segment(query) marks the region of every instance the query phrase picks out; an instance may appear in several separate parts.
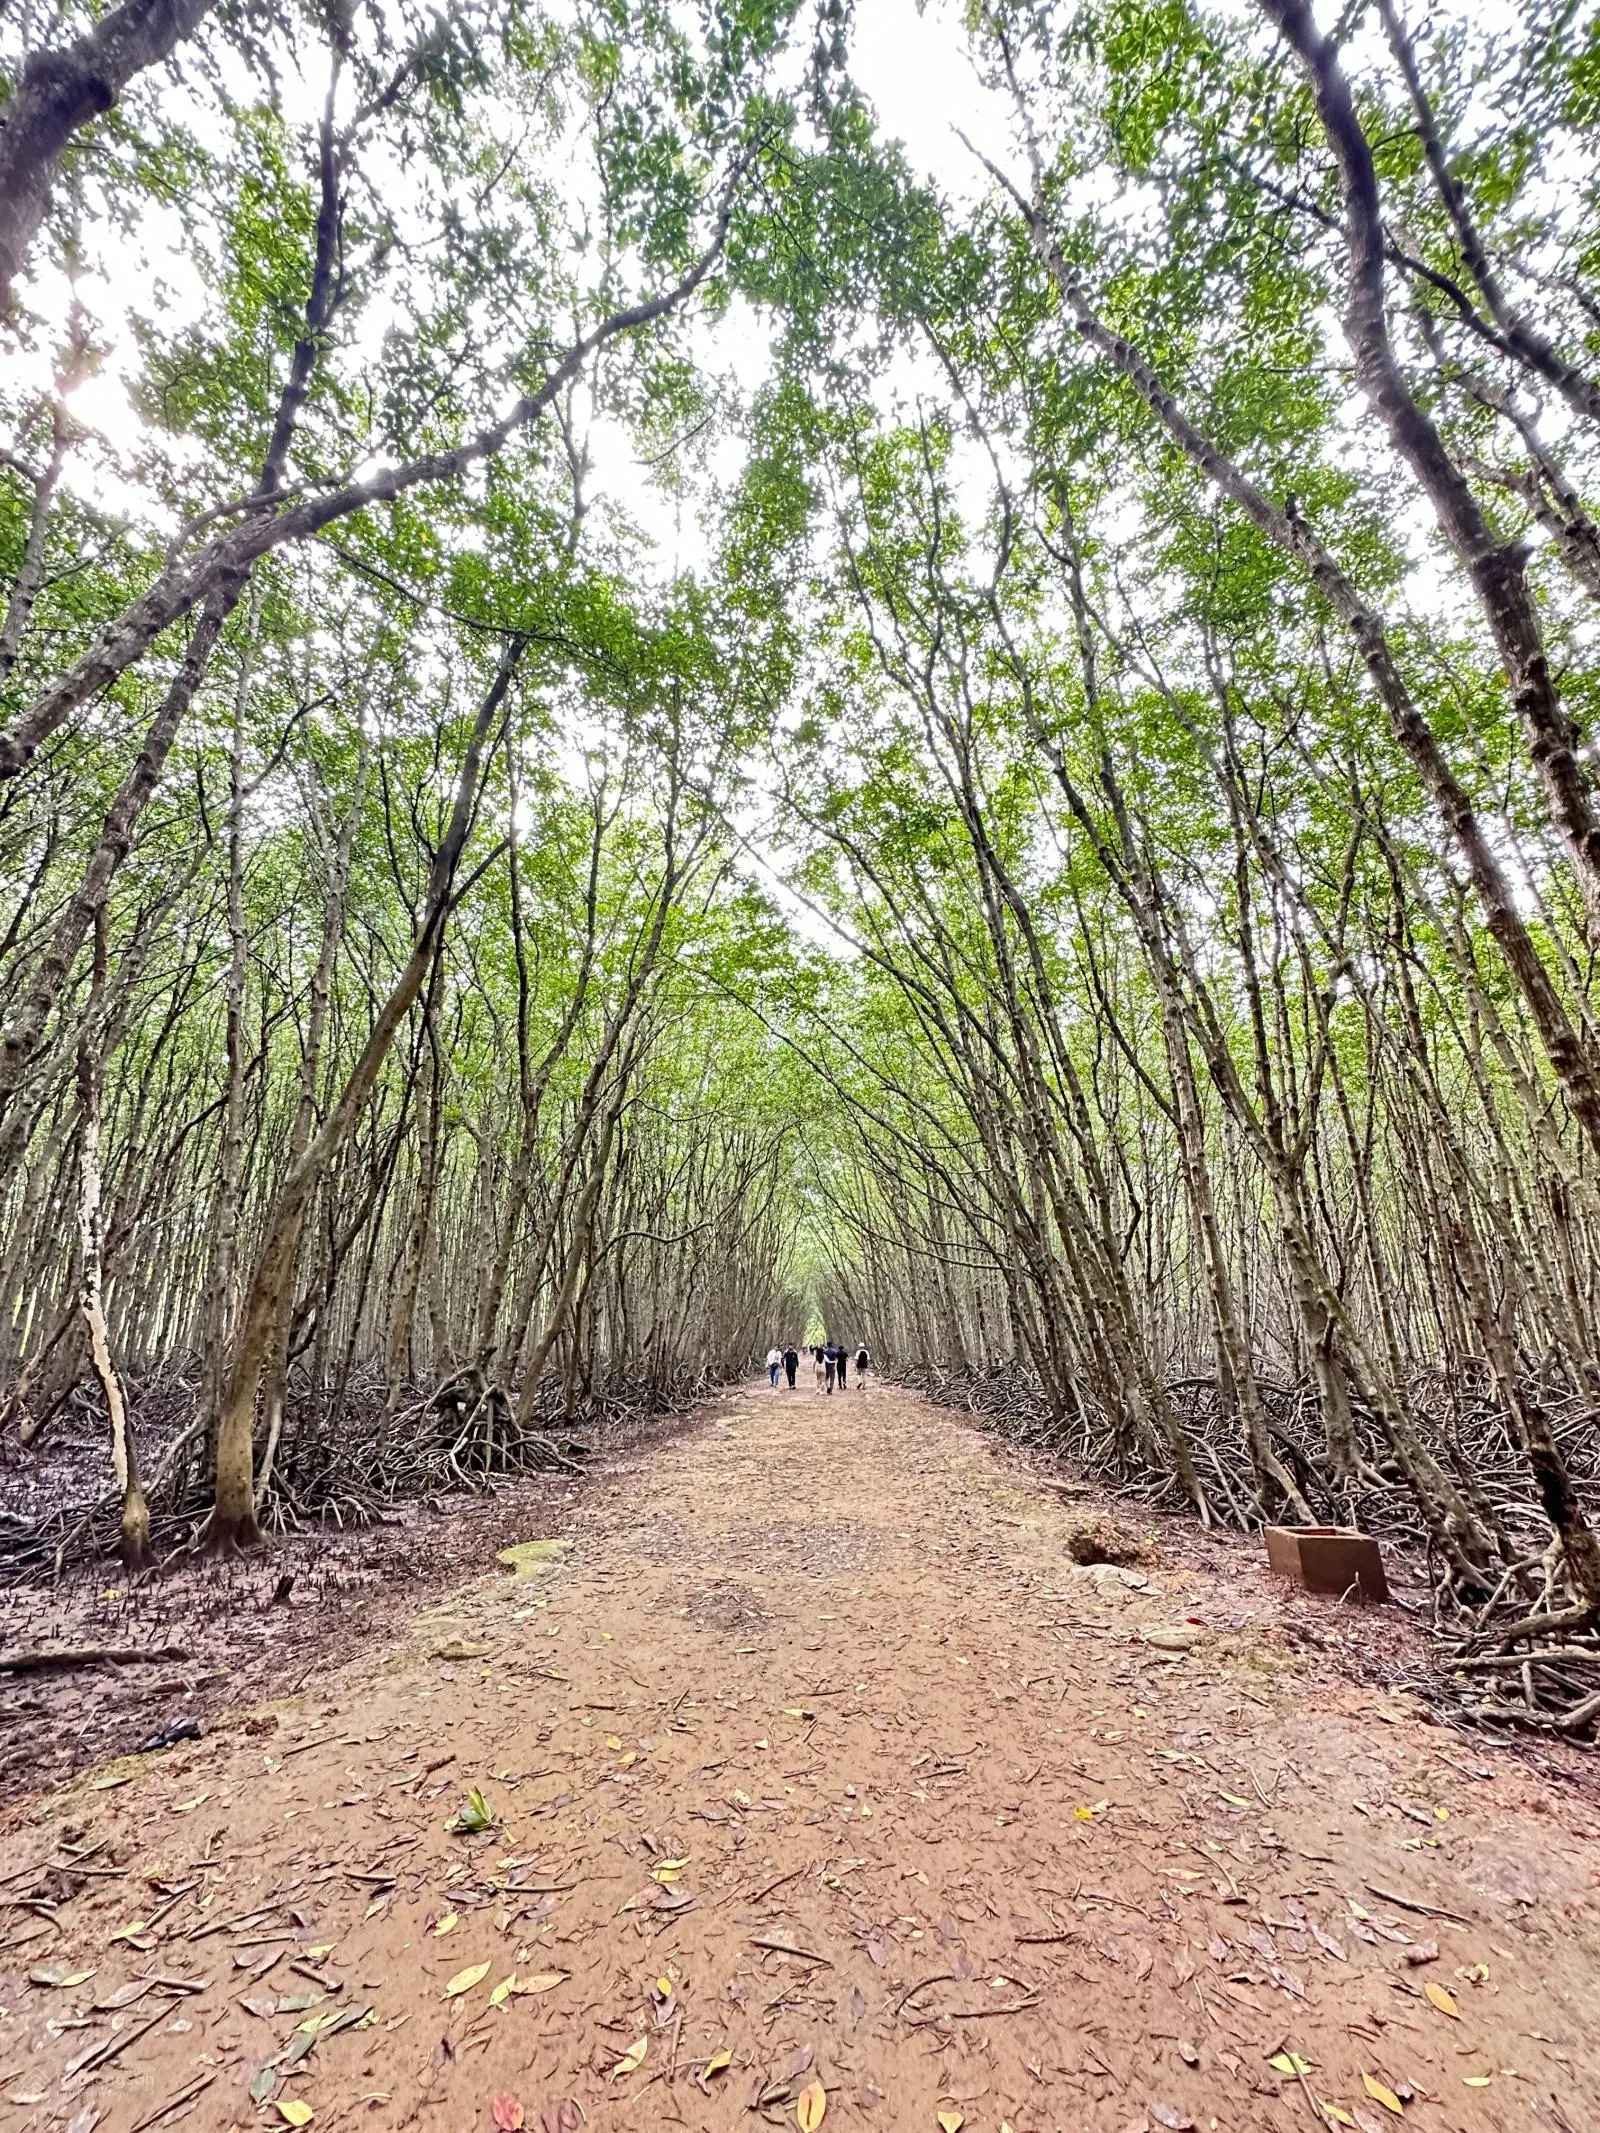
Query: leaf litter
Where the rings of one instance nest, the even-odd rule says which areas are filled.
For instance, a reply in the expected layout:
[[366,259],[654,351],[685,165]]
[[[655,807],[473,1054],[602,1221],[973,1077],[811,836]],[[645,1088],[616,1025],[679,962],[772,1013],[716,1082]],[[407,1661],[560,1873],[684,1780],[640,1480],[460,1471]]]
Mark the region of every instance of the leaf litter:
[[[1452,1861],[1461,1816],[1415,1777],[1427,1730],[1330,1716],[1311,1691],[1269,1716],[1237,1668],[1240,1573],[1211,1574],[1158,1534],[1160,1601],[1126,1585],[1061,1606],[1048,1508],[1023,1538],[990,1513],[1008,1466],[978,1439],[905,1395],[874,1391],[860,1408],[730,1406],[735,1431],[703,1430],[650,1475],[646,1526],[604,1508],[585,1514],[584,1545],[523,1620],[466,1590],[451,1606],[461,1645],[483,1645],[486,1677],[370,1672],[357,1691],[294,1723],[268,1758],[241,1728],[192,1743],[159,1844],[137,1786],[81,1795],[121,1877],[37,1887],[46,1948],[27,1974],[65,2021],[92,2023],[78,2080],[131,2078],[175,2117],[197,2100],[194,2037],[161,2026],[194,1987],[208,2022],[250,2054],[250,2093],[283,2125],[426,2091],[508,2132],[575,2133],[605,2100],[621,2125],[658,2123],[665,2098],[754,2099],[759,2121],[819,2127],[835,2092],[889,2124],[1026,2126],[1031,2064],[1084,2036],[1081,2077],[1130,2121],[1169,2132],[1248,2112],[1253,2081],[1280,2082],[1330,2124],[1370,2133],[1405,2120],[1412,2095],[1471,2094],[1518,2047],[1554,2086],[1564,2062],[1527,2044],[1564,1951],[1526,1951],[1470,2009],[1485,2059],[1462,2073],[1447,2043],[1395,2026],[1363,2065],[1353,2049],[1390,2019],[1395,1985],[1451,1947],[1452,1985],[1418,1980],[1442,2041],[1466,2020],[1456,1981],[1480,1982],[1496,1947]],[[1343,1787],[1318,1775],[1344,1758],[1380,1831],[1388,1799],[1424,1799],[1438,1849],[1364,1854],[1341,1872]],[[719,1631],[691,1611],[697,1578],[726,1570],[761,1598]],[[1250,2066],[1220,2032],[1273,2018],[1297,2024]],[[218,1935],[212,1984],[175,1980],[182,1941]],[[1181,1654],[1151,1638],[1177,1601],[1208,1624]],[[1161,2085],[1140,2102],[1152,2033],[1166,2036]],[[430,2046],[419,2022],[444,2001],[451,2032]],[[442,1980],[446,1940],[478,1958]],[[18,1831],[0,1872],[37,1860]],[[750,1623],[789,1623],[782,1643],[753,1641]],[[677,1535],[658,1551],[647,1520],[670,1517]],[[1182,1683],[1156,1694],[1156,1669],[1182,1663]],[[317,2096],[282,2094],[315,2063]]]

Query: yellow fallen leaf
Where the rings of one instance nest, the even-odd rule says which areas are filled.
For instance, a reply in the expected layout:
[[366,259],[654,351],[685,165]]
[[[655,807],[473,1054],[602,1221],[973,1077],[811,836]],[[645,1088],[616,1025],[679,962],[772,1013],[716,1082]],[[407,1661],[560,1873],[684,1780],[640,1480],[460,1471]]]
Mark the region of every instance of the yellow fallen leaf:
[[1243,1797],[1227,1792],[1222,1792],[1219,1797],[1228,1804],[1241,1808],[1247,1808],[1250,1803]]
[[1485,2088],[1491,2085],[1492,2077],[1487,2075],[1463,2076],[1464,2085],[1475,2088]]
[[363,1914],[363,1922],[369,1921],[383,1912],[389,1901],[388,1892],[372,1899],[367,1906]]
[[554,1989],[566,1980],[569,1974],[561,1972],[538,1973],[525,1978],[518,1977],[511,1988],[517,1995],[540,1994]]
[[615,2079],[636,2071],[646,2057],[648,2046],[648,2038],[640,2037],[613,2065],[610,2078]]
[[458,1913],[450,1912],[438,1919],[432,1929],[433,1935],[437,1937],[442,1937],[455,1930],[459,1923]]
[[330,1954],[335,1946],[336,1942],[328,1942],[312,1945],[303,1951],[307,1958],[319,1960]]
[[1318,2098],[1325,2116],[1339,2126],[1352,2127],[1356,2123],[1352,2116],[1341,2107],[1322,2098]]
[[825,2117],[827,2106],[826,2090],[820,2079],[813,2079],[801,2092],[796,2102],[795,2116],[802,2133],[815,2133]]
[[314,2113],[311,2107],[300,2099],[278,2100],[276,2107],[283,2121],[292,2127],[302,2128],[311,2123]]
[[111,1943],[131,1938],[147,1931],[149,1922],[140,1920],[116,1929],[109,1937]]
[[1271,2057],[1268,2062],[1270,2067],[1281,2074],[1292,2077],[1303,2075],[1312,2071],[1311,2063],[1296,2052],[1283,2051]]
[[461,1995],[481,1982],[491,1967],[487,1960],[458,1972],[446,1986],[444,1996],[448,1998]]
[[517,1987],[517,1979],[514,1973],[499,1981],[491,1990],[489,2004],[494,2007],[501,2007]]
[[1426,1996],[1430,2002],[1439,2012],[1455,2020],[1461,2020],[1459,2007],[1451,1993],[1442,1986],[1430,1981],[1424,1987]]
[[721,2049],[713,2054],[703,2069],[703,2078],[708,2078],[726,2070],[731,2063],[731,2053],[726,2049]]
[[619,1768],[625,1770],[631,1767],[638,1759],[638,1752],[630,1750],[622,1754],[619,1759]]
[[184,1814],[194,1811],[210,1796],[208,1787],[185,1802],[173,1804],[168,1811],[174,1814]]
[[1368,2096],[1396,2115],[1403,2115],[1403,2107],[1396,2094],[1373,2074],[1363,2071],[1362,2076],[1363,2085]]
[[686,1858],[662,1860],[654,1870],[653,1878],[658,1884],[669,1885],[676,1882],[690,1861]]
[[1084,1822],[1092,1821],[1094,1810],[1086,1805],[1079,1805],[1074,1808],[1074,1815],[1077,1820]]
[[605,1743],[608,1750],[620,1751],[623,1745],[621,1738],[613,1734],[606,1736]]
[[941,2110],[936,2113],[937,2122],[943,2133],[959,2133],[965,2122],[964,2114],[958,2110]]

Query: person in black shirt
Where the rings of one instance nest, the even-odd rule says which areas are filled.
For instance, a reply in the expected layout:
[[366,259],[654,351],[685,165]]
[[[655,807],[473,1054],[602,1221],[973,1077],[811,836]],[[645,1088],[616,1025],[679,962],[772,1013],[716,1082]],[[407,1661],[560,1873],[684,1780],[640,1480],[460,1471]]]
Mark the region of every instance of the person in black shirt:
[[840,1391],[846,1390],[847,1368],[847,1351],[842,1343],[836,1343],[837,1381]]
[[856,1353],[857,1389],[864,1389],[866,1379],[871,1359],[866,1345],[862,1344]]
[[799,1359],[797,1350],[791,1345],[784,1350],[783,1363],[788,1389],[795,1389]]

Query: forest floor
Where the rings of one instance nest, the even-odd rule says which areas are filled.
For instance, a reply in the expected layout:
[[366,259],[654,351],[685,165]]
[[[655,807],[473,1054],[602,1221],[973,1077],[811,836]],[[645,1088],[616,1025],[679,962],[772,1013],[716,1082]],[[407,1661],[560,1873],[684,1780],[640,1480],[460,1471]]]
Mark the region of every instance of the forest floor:
[[[1368,1678],[1414,1632],[1404,1618],[1286,1597],[1247,1551],[1160,1525],[1142,1572],[1075,1568],[1064,1540],[1081,1515],[1023,1457],[892,1386],[827,1398],[761,1386],[730,1394],[673,1441],[622,1455],[522,1539],[566,1542],[514,1575],[488,1554],[448,1593],[391,1601],[382,1631],[326,1661],[299,1697],[236,1709],[199,1741],[89,1769],[0,1819],[0,2095],[16,2128],[138,2133],[159,2127],[537,2129],[850,2125],[1024,2133],[1178,2129],[1590,2129],[1600,2088],[1600,1820],[1592,1759],[1493,1746],[1445,1729]],[[452,1829],[476,1787],[494,1825]]]

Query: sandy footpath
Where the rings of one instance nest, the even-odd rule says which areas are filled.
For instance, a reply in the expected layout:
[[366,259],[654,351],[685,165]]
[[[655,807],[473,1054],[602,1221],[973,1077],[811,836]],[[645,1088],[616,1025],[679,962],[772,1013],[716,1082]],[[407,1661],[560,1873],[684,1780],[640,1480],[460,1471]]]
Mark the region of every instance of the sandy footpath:
[[1600,2122],[1600,1820],[1582,1789],[1549,1783],[1522,1757],[1459,1738],[1286,1640],[1280,1596],[1240,1554],[1154,1556],[1140,1584],[1071,1566],[1062,1542],[1074,1509],[988,1440],[908,1393],[771,1393],[764,1384],[736,1394],[680,1439],[622,1459],[515,1573],[497,1565],[327,1673],[295,1702],[243,1712],[196,1744],[99,1770],[9,1812],[0,1833],[0,2100],[16,2129],[270,2126],[484,2128],[847,2126],[1112,2133],[1141,2128],[1588,2129]]

